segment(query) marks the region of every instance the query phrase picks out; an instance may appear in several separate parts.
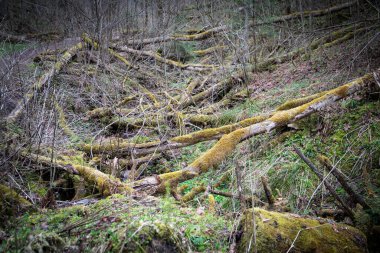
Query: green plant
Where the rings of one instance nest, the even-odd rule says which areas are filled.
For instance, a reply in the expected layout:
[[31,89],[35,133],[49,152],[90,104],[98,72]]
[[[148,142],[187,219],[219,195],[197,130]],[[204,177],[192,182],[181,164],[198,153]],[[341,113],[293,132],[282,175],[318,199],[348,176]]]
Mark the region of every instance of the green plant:
[[9,54],[15,53],[23,50],[27,48],[28,46],[28,44],[24,43],[15,43],[17,44],[5,42],[1,42],[0,45],[0,57],[3,57]]

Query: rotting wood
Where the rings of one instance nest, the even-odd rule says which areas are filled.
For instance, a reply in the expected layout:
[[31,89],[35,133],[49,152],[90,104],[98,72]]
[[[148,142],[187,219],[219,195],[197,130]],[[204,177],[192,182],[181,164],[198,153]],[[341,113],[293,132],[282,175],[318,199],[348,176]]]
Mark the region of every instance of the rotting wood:
[[55,75],[60,72],[62,68],[66,65],[77,52],[83,48],[83,43],[81,42],[75,45],[66,51],[59,59],[49,71],[45,73],[32,85],[30,90],[22,99],[18,101],[17,105],[12,111],[6,118],[6,121],[9,123],[15,122],[19,117],[23,111],[25,107],[27,107],[30,102],[38,92],[42,91]]

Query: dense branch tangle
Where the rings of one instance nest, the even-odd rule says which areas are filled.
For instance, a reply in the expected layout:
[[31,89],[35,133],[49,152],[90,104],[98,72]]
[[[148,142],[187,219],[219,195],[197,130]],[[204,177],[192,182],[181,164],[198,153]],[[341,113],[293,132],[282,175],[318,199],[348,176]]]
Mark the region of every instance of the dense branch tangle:
[[150,186],[154,187],[156,191],[165,190],[164,184],[168,181],[178,183],[198,175],[207,171],[224,160],[227,156],[231,154],[239,143],[256,135],[265,133],[303,118],[329,105],[334,102],[354,93],[362,89],[374,81],[373,74],[367,74],[362,77],[358,78],[353,81],[327,92],[323,95],[303,105],[287,110],[277,112],[267,119],[261,122],[253,124],[247,127],[238,129],[230,133],[225,135],[210,149],[188,166],[181,170],[152,177],[148,177],[133,183],[133,187],[137,189],[143,188],[144,189]]
[[25,107],[27,107],[30,102],[33,98],[36,92],[42,91],[48,84],[55,75],[61,71],[61,70],[71,59],[79,50],[83,48],[83,44],[84,43],[80,42],[69,49],[64,53],[49,71],[45,73],[30,87],[30,91],[26,94],[24,96],[20,101],[18,101],[17,105],[10,114],[6,117],[6,121],[10,123],[16,121],[19,117],[23,111]]
[[325,15],[340,11],[351,7],[355,5],[358,1],[355,0],[338,5],[326,8],[326,9],[313,10],[301,12],[297,12],[282,16],[271,19],[271,20],[254,23],[250,24],[253,25],[262,25],[267,24],[284,22],[303,17],[308,17],[308,16],[312,17],[316,17]]
[[227,30],[227,26],[220,26],[208,30],[202,31],[198,33],[192,34],[177,34],[152,38],[145,39],[139,40],[128,40],[126,44],[129,45],[143,45],[157,43],[165,42],[174,40],[179,41],[190,41],[201,40],[206,39],[216,34]]

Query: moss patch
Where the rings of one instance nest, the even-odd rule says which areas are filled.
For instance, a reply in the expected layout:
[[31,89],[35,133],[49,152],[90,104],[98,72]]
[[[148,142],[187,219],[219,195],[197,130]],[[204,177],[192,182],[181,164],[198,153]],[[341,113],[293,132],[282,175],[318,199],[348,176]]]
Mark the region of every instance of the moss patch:
[[170,197],[159,200],[154,198],[145,198],[142,202],[138,202],[122,195],[113,195],[90,206],[78,206],[46,211],[39,214],[26,214],[18,220],[17,227],[9,231],[9,238],[1,244],[0,251],[14,252],[28,250],[31,246],[33,250],[43,249],[54,251],[72,250],[77,249],[82,245],[89,249],[94,249],[102,247],[106,248],[108,252],[118,252],[123,249],[129,252],[149,252],[153,249],[159,249],[165,252],[187,252],[191,249],[195,251],[226,251],[228,246],[228,236],[232,223],[207,211],[203,214],[197,214],[194,209],[180,207]]

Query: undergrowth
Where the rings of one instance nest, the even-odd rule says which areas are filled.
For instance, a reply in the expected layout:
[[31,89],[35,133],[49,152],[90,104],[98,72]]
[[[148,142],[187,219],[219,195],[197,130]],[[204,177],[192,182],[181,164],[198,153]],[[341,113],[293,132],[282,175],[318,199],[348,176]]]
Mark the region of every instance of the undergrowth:
[[89,206],[76,206],[53,210],[44,210],[40,213],[25,214],[17,220],[18,227],[10,231],[11,238],[1,244],[0,251],[15,252],[27,250],[37,251],[44,250],[57,251],[78,249],[85,245],[88,252],[105,248],[110,252],[118,252],[122,250],[137,252],[144,252],[151,247],[159,247],[176,250],[178,252],[187,252],[191,249],[197,251],[227,251],[229,234],[231,229],[231,222],[219,216],[214,215],[206,211],[200,212],[190,208],[182,207],[176,203],[172,198],[166,197],[159,200],[154,198],[147,198],[140,202],[121,195],[114,195],[106,199],[101,200],[97,203]]

